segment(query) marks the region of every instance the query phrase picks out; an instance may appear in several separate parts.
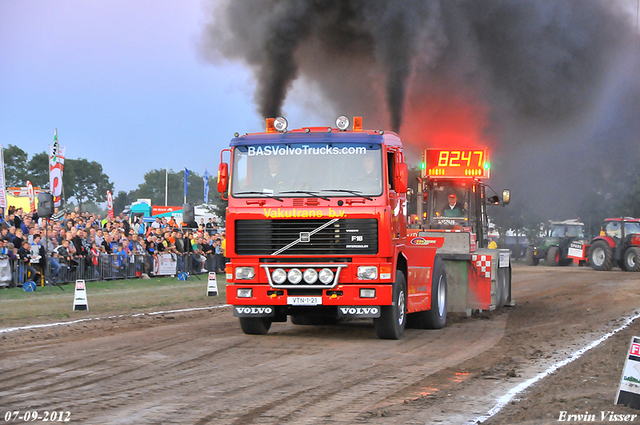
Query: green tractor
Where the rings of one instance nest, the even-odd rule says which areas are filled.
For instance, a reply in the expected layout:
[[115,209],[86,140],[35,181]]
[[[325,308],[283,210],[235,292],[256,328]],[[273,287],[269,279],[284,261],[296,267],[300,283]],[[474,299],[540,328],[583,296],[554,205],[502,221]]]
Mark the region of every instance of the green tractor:
[[572,264],[572,259],[568,257],[568,251],[571,243],[577,241],[587,241],[584,235],[583,229],[584,223],[574,219],[562,221],[550,221],[547,236],[542,239],[541,243],[537,246],[530,245],[526,251],[526,264],[532,266],[537,266],[542,258],[550,266],[562,266]]

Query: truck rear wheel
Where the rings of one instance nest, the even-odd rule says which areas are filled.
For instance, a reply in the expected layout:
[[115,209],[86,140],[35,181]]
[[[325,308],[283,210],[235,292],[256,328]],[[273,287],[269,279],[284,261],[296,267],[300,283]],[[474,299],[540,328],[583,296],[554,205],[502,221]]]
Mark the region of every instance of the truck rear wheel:
[[431,306],[430,310],[416,313],[412,313],[409,317],[411,327],[422,329],[438,329],[443,328],[446,324],[447,302],[447,286],[445,270],[443,260],[439,257],[435,257],[431,285]]
[[377,337],[381,339],[399,339],[403,333],[406,325],[407,316],[406,307],[406,281],[403,273],[397,270],[395,282],[393,286],[393,297],[391,306],[381,306],[381,313],[379,318],[374,319],[374,325]]
[[548,248],[546,259],[547,261],[547,265],[552,266],[559,266],[561,263],[561,256],[559,247],[555,246],[552,246]]
[[597,271],[608,271],[612,269],[613,265],[613,254],[612,249],[606,241],[600,240],[593,243],[590,249],[589,254],[589,262],[592,268]]
[[498,292],[499,296],[498,304],[498,308],[504,307],[508,302],[510,297],[511,275],[511,267],[507,268],[498,268],[497,281]]
[[640,248],[631,246],[627,249],[624,255],[622,266],[623,270],[628,271],[636,272],[640,271]]
[[530,246],[526,250],[525,259],[526,257],[526,264],[530,266],[537,266],[539,262],[539,259],[535,258],[534,248]]
[[269,318],[259,317],[240,317],[239,319],[242,331],[246,334],[261,335],[267,334],[270,328],[272,322]]

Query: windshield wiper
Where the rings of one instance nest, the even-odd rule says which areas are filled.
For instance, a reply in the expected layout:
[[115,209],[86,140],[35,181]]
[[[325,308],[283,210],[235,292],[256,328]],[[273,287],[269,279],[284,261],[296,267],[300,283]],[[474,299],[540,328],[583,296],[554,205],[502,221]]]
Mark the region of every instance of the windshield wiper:
[[312,191],[298,190],[292,190],[288,191],[283,191],[278,193],[283,194],[302,193],[306,194],[323,199],[324,200],[330,201],[330,198],[322,196],[317,192]]
[[253,194],[260,195],[263,197],[269,197],[281,202],[284,200],[274,195],[258,191],[245,191],[243,192],[238,192],[234,193],[234,195]]
[[361,191],[356,191],[344,189],[322,189],[321,191],[341,192],[348,193],[352,194],[356,196],[362,197],[368,200],[372,200],[374,199],[364,194],[363,195]]

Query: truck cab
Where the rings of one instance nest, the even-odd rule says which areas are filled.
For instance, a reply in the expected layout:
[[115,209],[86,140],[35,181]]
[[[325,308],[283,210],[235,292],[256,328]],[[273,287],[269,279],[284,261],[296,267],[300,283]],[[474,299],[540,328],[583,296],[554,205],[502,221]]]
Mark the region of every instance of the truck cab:
[[[446,290],[442,265],[436,261],[436,250],[443,238],[435,237],[414,246],[407,239],[407,170],[402,142],[397,134],[380,130],[363,130],[361,118],[356,117],[351,130],[347,117],[339,117],[335,127],[306,127],[290,130],[284,118],[268,119],[266,132],[237,135],[231,140],[229,149],[223,151],[218,176],[218,189],[229,201],[226,217],[227,245],[227,302],[233,305],[243,331],[250,334],[266,334],[273,322],[284,322],[289,316],[294,324],[328,323],[344,317],[373,319],[377,337],[395,339],[400,338],[410,313],[417,316],[418,327],[442,327],[446,318]],[[437,298],[433,300],[431,283],[435,280]],[[227,153],[231,159],[229,164],[222,160]]]

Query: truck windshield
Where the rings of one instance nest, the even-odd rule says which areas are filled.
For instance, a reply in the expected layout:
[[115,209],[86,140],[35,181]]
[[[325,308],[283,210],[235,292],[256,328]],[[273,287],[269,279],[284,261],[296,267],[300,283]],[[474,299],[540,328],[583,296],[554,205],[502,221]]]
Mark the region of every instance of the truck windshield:
[[459,185],[455,182],[440,182],[432,187],[432,198],[430,203],[432,210],[430,215],[431,219],[430,228],[446,227],[453,225],[459,225],[468,226],[469,218],[469,211],[470,199],[468,187]]
[[289,197],[320,197],[353,196],[382,196],[384,177],[382,163],[382,152],[380,144],[327,143],[319,144],[306,143],[296,144],[285,144],[236,146],[234,150],[231,195],[236,197],[277,196],[282,198]]

